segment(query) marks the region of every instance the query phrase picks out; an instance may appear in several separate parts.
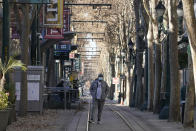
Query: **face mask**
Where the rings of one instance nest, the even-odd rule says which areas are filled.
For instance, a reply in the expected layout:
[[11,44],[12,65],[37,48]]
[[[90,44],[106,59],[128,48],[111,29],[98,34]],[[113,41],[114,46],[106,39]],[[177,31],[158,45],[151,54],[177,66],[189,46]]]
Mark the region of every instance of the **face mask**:
[[101,81],[103,80],[103,77],[100,77],[98,78],[100,82]]

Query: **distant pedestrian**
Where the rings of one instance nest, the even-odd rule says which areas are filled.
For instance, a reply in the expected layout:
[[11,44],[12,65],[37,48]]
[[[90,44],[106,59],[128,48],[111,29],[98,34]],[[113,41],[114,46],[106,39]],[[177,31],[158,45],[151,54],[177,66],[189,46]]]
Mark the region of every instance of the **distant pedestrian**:
[[[64,79],[59,80],[61,81],[56,85],[56,87],[60,87],[64,88]],[[64,92],[58,92],[58,94],[62,102],[64,99]]]
[[97,79],[95,79],[92,83],[90,88],[90,92],[92,97],[92,103],[91,114],[91,118],[90,122],[93,123],[94,123],[94,118],[96,106],[97,108],[98,106],[97,122],[99,124],[100,124],[101,118],[101,116],[103,108],[105,101],[106,98],[109,91],[109,89],[108,85],[103,79],[103,75],[101,74],[99,74]]

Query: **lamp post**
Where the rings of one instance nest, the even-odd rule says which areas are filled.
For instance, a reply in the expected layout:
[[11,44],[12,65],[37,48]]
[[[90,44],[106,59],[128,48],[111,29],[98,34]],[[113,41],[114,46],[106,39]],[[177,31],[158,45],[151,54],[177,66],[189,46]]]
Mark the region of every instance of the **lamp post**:
[[[119,84],[116,85],[116,96],[118,99],[118,103],[122,102],[121,101],[121,95],[120,97],[121,93],[120,85],[121,87],[120,77],[119,80]],[[119,66],[120,62],[120,57],[118,56],[116,56],[117,68],[117,78],[118,76],[119,70],[120,68],[120,64]]]
[[[166,91],[164,92],[165,100],[164,105],[160,112],[159,117],[161,119],[168,119],[169,115],[169,108],[170,92],[170,74],[169,57],[169,49],[168,36],[167,39],[167,43],[166,41],[167,47],[167,58],[166,62],[167,72],[166,87]],[[158,19],[159,25],[159,39],[160,37],[161,32],[162,32],[167,35],[168,35],[167,31],[163,26],[162,21],[163,23],[163,17],[165,10],[165,8],[161,1],[159,1],[159,4],[155,7]],[[179,34],[181,35],[183,32],[182,22],[183,20],[183,10],[182,1],[180,1],[177,8],[177,12],[179,20]]]
[[125,86],[124,79],[125,81],[124,68],[125,58],[126,54],[124,48],[121,52],[121,70],[122,68],[121,73],[121,92],[122,96],[120,97],[122,97],[121,102],[123,100],[124,103],[125,95]]
[[[169,115],[169,104],[170,84],[169,77],[170,79],[169,60],[169,50],[168,39],[166,43],[167,45],[167,58],[166,62],[167,72],[166,87],[166,88],[165,92],[161,92],[164,93],[165,97],[164,101],[161,101],[164,103],[161,105],[164,105],[160,112],[159,117],[161,119],[168,119]],[[160,40],[160,35],[162,31],[164,33],[167,34],[167,30],[166,32],[163,26],[163,17],[165,10],[165,8],[161,1],[158,2],[160,3],[156,6],[155,10],[156,8],[157,17],[159,24],[158,22],[159,30],[159,38]]]
[[142,74],[143,70],[142,65],[143,57],[144,45],[143,38],[144,34],[144,30],[142,26],[140,26],[136,28],[136,35],[137,33],[136,38],[136,64],[135,62],[136,73],[135,77],[136,87],[135,86],[136,90],[134,91],[135,101],[135,106],[141,106],[143,103],[144,102],[142,82],[141,83],[142,79]]

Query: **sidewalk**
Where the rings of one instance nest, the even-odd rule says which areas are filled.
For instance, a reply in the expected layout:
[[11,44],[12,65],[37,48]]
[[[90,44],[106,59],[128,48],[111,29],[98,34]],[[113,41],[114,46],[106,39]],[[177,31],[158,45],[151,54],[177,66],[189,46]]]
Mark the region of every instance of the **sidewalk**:
[[[130,111],[130,113],[133,117],[133,119],[135,119],[139,122],[145,123],[147,125],[145,126],[152,127],[160,131],[195,131],[196,129],[196,128],[187,129],[184,129],[183,125],[179,122],[180,123],[174,122],[168,122],[168,120],[160,120],[158,116],[158,114],[154,114],[151,112],[144,111],[140,111],[139,109],[127,107],[128,106],[117,105],[121,107],[119,108],[123,108],[129,111]],[[196,125],[194,126],[196,127]]]
[[[183,125],[179,122],[180,123],[174,122],[168,122],[168,120],[163,120],[159,119],[159,115],[157,114],[153,114],[152,112],[144,111],[140,111],[139,109],[135,108],[130,108],[130,107],[119,104],[117,104],[117,101],[111,100],[107,100],[108,103],[118,107],[121,109],[126,110],[126,113],[129,113],[127,114],[131,116],[134,117],[130,119],[137,119],[135,120],[142,123],[140,124],[145,124],[147,127],[154,128],[160,131],[196,131],[196,108],[195,111],[195,116],[194,114],[195,120],[195,124],[194,128],[186,129],[184,129]],[[150,130],[154,131],[152,129]]]

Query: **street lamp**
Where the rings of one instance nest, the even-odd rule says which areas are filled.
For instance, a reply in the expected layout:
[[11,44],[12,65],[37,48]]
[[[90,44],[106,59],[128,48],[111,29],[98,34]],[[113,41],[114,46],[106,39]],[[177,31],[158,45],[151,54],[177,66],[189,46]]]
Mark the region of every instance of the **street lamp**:
[[125,51],[123,50],[122,49],[121,56],[123,57],[127,56],[126,55]]
[[[169,79],[167,79],[166,82],[166,91],[164,92],[160,92],[164,95],[165,95],[164,99],[162,99],[161,104],[162,105],[163,105],[159,115],[160,120],[161,119],[168,119],[169,113],[169,90],[170,88],[169,83]],[[165,30],[162,23],[163,23],[163,17],[165,10],[165,8],[163,4],[162,5],[162,1],[159,1],[159,2],[155,9],[156,9],[156,10],[158,21],[159,30],[158,31],[159,38],[160,40],[160,35],[163,30],[163,33],[167,34],[167,30],[166,32]],[[167,63],[166,61],[167,65],[166,63],[167,67],[167,74],[169,74],[169,56],[168,58],[169,54],[168,43],[166,43],[167,45]],[[166,77],[169,78],[169,75]]]
[[[163,105],[164,105],[160,112],[159,117],[161,119],[168,119],[169,113],[169,106],[170,90],[170,77],[169,60],[169,52],[168,37],[167,40],[167,60],[166,64],[167,68],[167,72],[168,76],[167,74],[166,91],[161,93],[163,94],[165,99],[163,99]],[[159,37],[160,39],[160,34],[162,30],[164,34],[168,35],[167,30],[166,31],[162,25],[164,12],[165,12],[165,8],[161,1],[160,1],[156,8],[155,7],[157,15],[159,24]],[[179,24],[178,22],[179,28],[179,34],[182,34],[183,30],[182,22],[183,20],[183,10],[182,1],[180,1],[177,7],[177,14],[179,19],[178,20]]]
[[143,37],[144,33],[144,31],[142,27],[139,27],[137,30],[137,34],[138,32],[139,37]]
[[162,1],[159,1],[158,5],[155,7],[156,12],[158,19],[159,22],[162,22],[164,13],[165,13],[165,7],[162,3]]
[[183,8],[182,1],[180,1],[177,7],[177,11],[178,17],[183,17]]
[[119,64],[120,60],[120,57],[118,56],[117,55],[116,60]]

